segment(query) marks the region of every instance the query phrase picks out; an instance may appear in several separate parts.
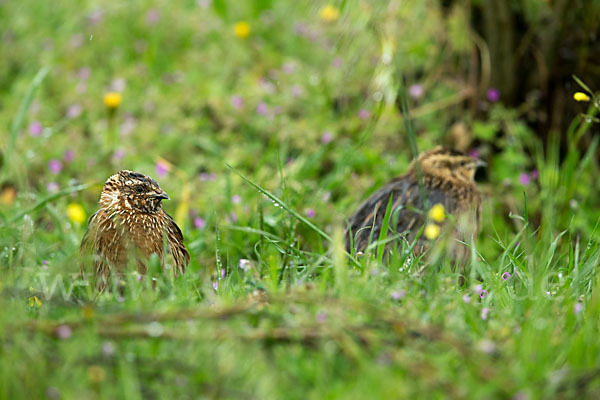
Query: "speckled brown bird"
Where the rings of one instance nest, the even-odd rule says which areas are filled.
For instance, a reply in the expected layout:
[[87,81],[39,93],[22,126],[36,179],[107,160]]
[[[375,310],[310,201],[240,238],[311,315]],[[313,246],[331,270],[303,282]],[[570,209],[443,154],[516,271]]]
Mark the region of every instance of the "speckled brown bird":
[[[94,273],[97,280],[96,286],[100,289],[104,289],[112,272],[122,276],[128,265],[134,264],[142,275],[147,272],[147,261],[152,254],[156,254],[164,267],[165,263],[164,250],[172,256],[175,276],[184,272],[190,259],[189,254],[184,245],[182,232],[171,217],[162,208],[162,200],[168,200],[169,196],[162,190],[154,179],[137,172],[122,170],[110,177],[104,184],[99,203],[101,208],[90,218],[87,231],[81,243],[81,253],[84,258],[93,254]],[[85,272],[85,260],[81,272]]]
[[[454,232],[459,240],[470,242],[471,235],[476,238],[480,226],[481,204],[482,195],[473,179],[477,168],[486,165],[483,161],[470,157],[458,151],[437,147],[421,154],[418,158],[421,168],[424,193],[426,198],[425,206],[429,208],[437,204],[442,204],[447,214],[452,215],[457,222]],[[392,216],[387,237],[399,234],[411,244],[427,219],[427,212],[423,211],[417,175],[416,163],[414,159],[406,173],[394,179],[370,196],[349,219],[346,235],[346,245],[349,252],[354,248],[357,252],[364,252],[371,243],[379,239],[390,195],[392,195]],[[422,254],[428,247],[428,240],[421,234],[414,248],[416,254]],[[393,246],[393,242],[387,245],[388,250]],[[463,252],[467,249],[463,245]]]

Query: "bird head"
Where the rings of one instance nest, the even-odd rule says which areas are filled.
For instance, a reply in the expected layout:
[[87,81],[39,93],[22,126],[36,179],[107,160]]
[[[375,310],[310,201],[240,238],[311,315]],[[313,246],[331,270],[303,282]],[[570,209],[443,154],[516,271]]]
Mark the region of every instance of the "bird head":
[[473,182],[477,168],[486,166],[485,162],[476,158],[466,155],[459,151],[439,147],[420,154],[419,159],[423,173],[437,176],[441,176],[462,181]]
[[134,211],[146,213],[155,213],[161,211],[161,201],[164,199],[168,200],[169,196],[159,186],[155,180],[143,174],[127,170],[122,170],[110,177],[104,185],[100,200],[101,207],[110,208],[127,211]]

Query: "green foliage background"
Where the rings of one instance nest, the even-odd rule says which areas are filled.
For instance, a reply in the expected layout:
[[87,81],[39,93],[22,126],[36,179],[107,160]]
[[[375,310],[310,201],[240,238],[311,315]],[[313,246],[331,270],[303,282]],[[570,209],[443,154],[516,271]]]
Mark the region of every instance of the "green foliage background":
[[[347,0],[332,3],[340,12],[339,20],[328,22],[319,17],[325,3],[274,1],[114,1],[0,1],[0,147],[2,151],[0,224],[0,398],[407,398],[565,398],[598,395],[600,297],[597,289],[599,202],[596,116],[599,98],[573,106],[580,112],[566,132],[554,132],[544,143],[525,121],[531,106],[509,108],[486,98],[487,84],[478,77],[478,39],[460,2],[448,12],[435,0],[371,2]],[[349,263],[343,251],[343,220],[377,187],[404,171],[410,161],[409,133],[396,103],[403,90],[409,91],[409,107],[420,150],[443,144],[476,151],[489,165],[480,182],[486,196],[482,232],[475,243],[467,287],[460,287],[440,244],[433,257],[413,261],[403,253],[383,263],[368,255]],[[173,199],[163,205],[180,225],[193,260],[186,275],[176,280],[154,265],[155,290],[147,280],[130,279],[127,294],[106,293],[99,297],[79,285],[79,244],[87,226],[67,218],[68,204],[80,204],[88,217],[96,210],[102,182],[119,169],[132,169],[155,177]],[[102,97],[109,91],[121,92],[123,101],[114,114],[105,108]],[[243,20],[251,26],[249,38],[235,37],[234,25]],[[544,15],[542,2],[527,13]],[[63,168],[57,173],[48,166],[57,160]],[[61,296],[61,285],[73,294]],[[44,126],[38,137],[35,124]]]

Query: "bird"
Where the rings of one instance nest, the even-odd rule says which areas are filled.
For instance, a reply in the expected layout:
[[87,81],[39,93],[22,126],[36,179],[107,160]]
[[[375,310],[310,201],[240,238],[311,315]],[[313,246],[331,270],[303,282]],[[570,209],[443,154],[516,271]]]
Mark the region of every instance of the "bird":
[[[390,196],[392,203],[391,214],[388,225],[389,229],[386,239],[395,235],[398,239],[413,243],[418,233],[428,221],[428,215],[434,207],[446,214],[452,215],[457,223],[454,229],[454,237],[460,241],[467,242],[478,234],[481,222],[481,212],[482,194],[474,180],[476,170],[486,165],[484,161],[467,155],[459,151],[438,146],[428,151],[422,152],[410,165],[404,174],[393,179],[372,194],[351,216],[348,220],[346,235],[346,248],[349,253],[358,254],[366,252],[370,244],[379,240]],[[418,238],[413,248],[415,256],[423,254],[430,246],[429,239],[422,234]],[[456,257],[464,259],[471,252],[464,246],[458,251],[455,245]],[[398,242],[393,239],[385,244],[385,251],[389,253]],[[419,167],[423,185],[419,184]],[[434,229],[440,227],[435,224]]]
[[[102,291],[106,288],[112,271],[121,278],[130,264],[137,265],[137,269],[140,274],[146,274],[148,262],[152,254],[156,254],[164,269],[165,263],[165,249],[174,262],[174,276],[183,274],[190,260],[190,256],[184,244],[183,234],[171,216],[162,209],[162,200],[170,200],[168,194],[161,189],[157,181],[143,174],[127,170],[122,170],[109,177],[103,186],[99,202],[100,208],[90,217],[87,230],[81,242],[80,255],[85,259],[93,258],[93,271],[96,281],[96,288]],[[87,266],[84,261],[81,265],[81,273],[85,274]]]

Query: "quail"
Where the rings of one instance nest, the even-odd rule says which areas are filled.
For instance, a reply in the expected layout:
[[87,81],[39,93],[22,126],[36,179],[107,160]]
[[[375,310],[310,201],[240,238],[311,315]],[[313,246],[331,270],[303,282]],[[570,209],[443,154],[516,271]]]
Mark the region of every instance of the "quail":
[[[480,227],[482,195],[474,180],[476,169],[486,165],[483,161],[466,155],[459,151],[438,147],[420,154],[418,158],[411,163],[406,173],[393,179],[369,197],[348,220],[348,229],[346,233],[346,245],[348,252],[365,252],[371,243],[375,242],[379,239],[387,207],[391,195],[392,207],[392,216],[388,224],[388,238],[395,236],[412,244],[418,233],[427,221],[427,212],[434,206],[452,216],[457,223],[453,231],[457,240],[469,242],[471,237],[476,237]],[[420,235],[413,249],[415,255],[423,254],[429,246],[429,242],[425,235]],[[461,254],[455,254],[456,257],[465,257],[468,248],[462,245]],[[422,183],[420,188],[418,177],[417,162],[420,166]],[[385,245],[387,252],[396,244],[393,240]],[[424,199],[420,199],[423,192]]]
[[[123,275],[129,265],[135,265],[141,274],[146,274],[148,260],[152,254],[156,254],[164,267],[165,263],[165,249],[174,261],[174,275],[179,275],[184,272],[190,259],[189,254],[184,245],[182,232],[171,217],[162,208],[162,200],[168,200],[169,196],[162,190],[154,179],[137,172],[122,170],[108,178],[103,187],[99,202],[101,208],[89,218],[87,231],[82,240],[80,251],[83,258],[92,254],[97,288],[104,290],[112,271],[119,276]],[[85,273],[85,262],[81,267],[83,273]]]

